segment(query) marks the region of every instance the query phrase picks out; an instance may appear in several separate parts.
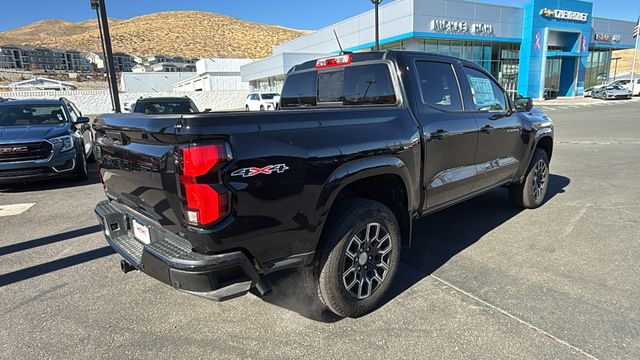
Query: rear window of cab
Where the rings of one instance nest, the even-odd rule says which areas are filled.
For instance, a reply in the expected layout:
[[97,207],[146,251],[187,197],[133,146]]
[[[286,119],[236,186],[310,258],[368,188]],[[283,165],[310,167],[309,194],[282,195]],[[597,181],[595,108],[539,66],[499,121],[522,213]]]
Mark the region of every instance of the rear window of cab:
[[306,71],[288,75],[284,85],[281,97],[281,108],[293,108],[323,106],[360,106],[383,105],[394,105],[398,102],[388,65],[384,63],[371,64],[344,66],[337,66],[325,69]]

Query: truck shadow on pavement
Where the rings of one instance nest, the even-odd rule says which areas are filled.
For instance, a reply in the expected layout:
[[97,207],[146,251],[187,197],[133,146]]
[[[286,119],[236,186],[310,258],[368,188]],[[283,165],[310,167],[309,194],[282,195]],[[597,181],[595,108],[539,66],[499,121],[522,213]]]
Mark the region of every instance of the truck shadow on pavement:
[[[414,224],[411,248],[403,248],[400,266],[391,289],[380,307],[382,307],[448,262],[453,257],[480,240],[483,236],[525,210],[512,206],[508,199],[507,189],[500,188],[425,217]],[[275,273],[269,277],[273,284],[273,291],[262,298],[266,302],[286,308],[312,320],[324,322],[335,322],[342,319],[325,311],[302,291],[299,275],[294,271]],[[565,190],[570,183],[570,178],[551,174],[549,180],[549,185],[545,201],[548,201]]]
[[[39,264],[0,275],[0,288],[4,286],[8,285],[77,265],[103,257],[108,256],[114,253],[113,249],[109,246],[103,247]],[[22,251],[73,239],[102,231],[100,225],[94,225],[44,237],[20,243],[11,244],[0,248],[0,256],[8,255]]]

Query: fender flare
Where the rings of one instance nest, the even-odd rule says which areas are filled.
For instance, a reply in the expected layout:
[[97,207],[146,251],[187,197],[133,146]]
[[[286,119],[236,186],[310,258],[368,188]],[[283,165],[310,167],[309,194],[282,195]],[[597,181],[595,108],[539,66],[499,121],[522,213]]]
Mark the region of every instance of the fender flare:
[[[356,160],[342,165],[335,169],[324,184],[320,195],[316,205],[316,209],[319,213],[318,224],[317,242],[319,243],[330,209],[332,208],[337,197],[340,192],[349,185],[357,181],[375,176],[386,175],[394,175],[400,178],[404,186],[407,199],[407,209],[404,209],[409,217],[408,230],[409,241],[411,234],[411,221],[417,205],[413,203],[412,196],[415,192],[414,186],[410,179],[412,178],[406,163],[397,157],[387,156],[376,157]],[[397,219],[402,229],[403,223],[402,219]]]
[[521,163],[521,167],[518,172],[515,178],[517,182],[522,182],[528,168],[533,157],[534,151],[538,146],[539,142],[544,138],[551,138],[553,142],[553,130],[550,128],[542,128],[535,132],[533,137],[533,141],[531,141],[531,145],[528,151],[526,159]]

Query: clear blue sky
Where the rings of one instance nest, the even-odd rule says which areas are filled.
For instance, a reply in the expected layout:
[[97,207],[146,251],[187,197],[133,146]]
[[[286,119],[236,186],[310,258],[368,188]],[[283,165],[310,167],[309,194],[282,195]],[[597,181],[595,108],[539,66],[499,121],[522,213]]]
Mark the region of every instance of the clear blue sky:
[[[370,0],[275,0],[269,1],[247,0],[106,0],[110,17],[127,18],[160,11],[175,10],[203,10],[231,16],[246,20],[301,29],[318,29],[368,10],[372,7]],[[54,18],[75,21],[85,20],[94,17],[95,13],[90,9],[89,0],[0,0],[0,32],[27,24],[35,21]],[[595,16],[615,18],[635,21],[640,14],[640,0],[593,0]],[[477,0],[488,3],[521,6],[528,0]],[[384,0],[384,4],[392,0]]]

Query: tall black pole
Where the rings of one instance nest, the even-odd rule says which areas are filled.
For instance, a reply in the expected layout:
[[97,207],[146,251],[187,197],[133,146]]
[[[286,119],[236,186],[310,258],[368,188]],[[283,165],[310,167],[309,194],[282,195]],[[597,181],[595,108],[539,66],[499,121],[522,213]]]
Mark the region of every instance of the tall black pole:
[[379,34],[379,4],[382,0],[373,0],[371,1],[375,1],[375,45],[376,51],[380,51]]
[[119,96],[118,92],[117,81],[113,57],[111,41],[108,23],[108,19],[104,0],[91,0],[91,5],[97,12],[105,60],[105,64],[107,68],[109,85],[113,109],[117,113],[121,112]]

